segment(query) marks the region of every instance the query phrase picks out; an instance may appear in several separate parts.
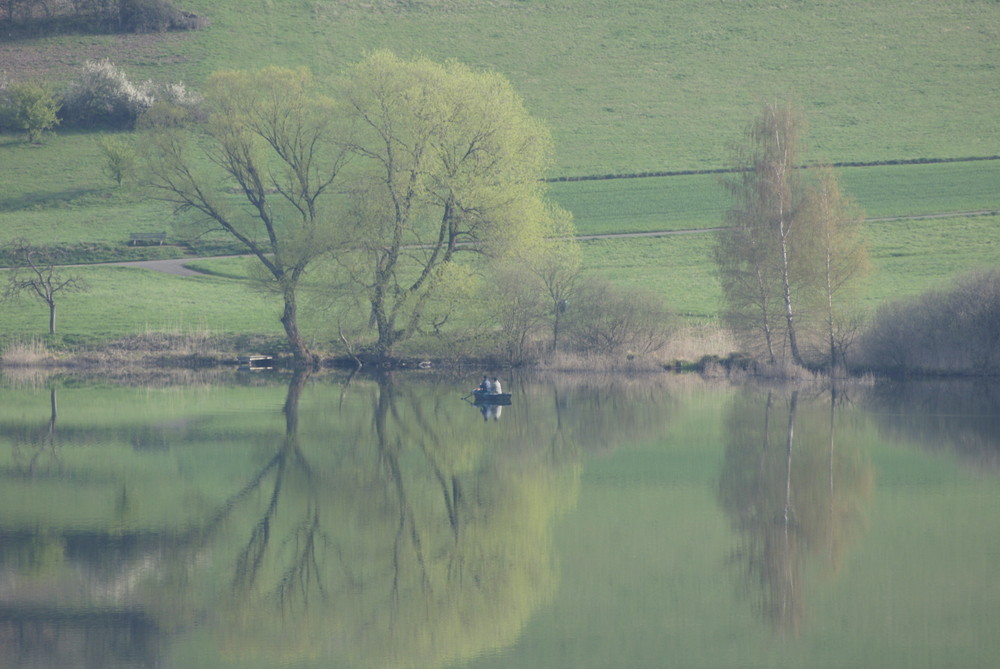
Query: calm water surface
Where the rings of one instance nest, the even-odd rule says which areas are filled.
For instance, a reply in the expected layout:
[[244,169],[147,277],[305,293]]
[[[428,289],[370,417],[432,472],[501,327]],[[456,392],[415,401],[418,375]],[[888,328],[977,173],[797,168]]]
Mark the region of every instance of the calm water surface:
[[1000,387],[986,383],[936,382],[841,388],[735,386],[688,376],[507,378],[512,406],[478,407],[461,398],[476,380],[413,372],[382,378],[237,372],[142,382],[68,377],[4,379],[0,386],[0,667],[208,667],[481,668],[996,667],[1000,646]]

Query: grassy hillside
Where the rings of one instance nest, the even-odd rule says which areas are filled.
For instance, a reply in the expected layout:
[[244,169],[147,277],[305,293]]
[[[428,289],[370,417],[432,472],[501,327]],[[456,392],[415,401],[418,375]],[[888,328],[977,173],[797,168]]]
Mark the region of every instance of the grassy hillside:
[[881,2],[841,0],[801,3],[683,0],[407,0],[278,2],[274,0],[177,0],[177,5],[211,18],[208,29],[188,34],[78,37],[0,44],[4,77],[41,75],[60,81],[86,58],[109,57],[127,67],[136,79],[183,80],[196,86],[214,69],[275,64],[309,66],[322,77],[333,77],[372,49],[390,48],[405,56],[422,55],[441,60],[451,58],[505,73],[525,98],[531,111],[551,124],[557,140],[556,174],[592,174],[722,166],[728,160],[728,147],[763,98],[790,97],[803,107],[811,122],[811,144],[819,160],[849,161],[1000,154],[1000,131],[994,112],[1000,96],[1000,4],[989,0]]

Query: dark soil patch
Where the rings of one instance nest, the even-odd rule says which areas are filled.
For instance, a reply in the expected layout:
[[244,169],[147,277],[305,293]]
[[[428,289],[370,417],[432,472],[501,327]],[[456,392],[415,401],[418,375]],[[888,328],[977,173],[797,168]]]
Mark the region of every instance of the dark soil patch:
[[40,42],[0,42],[0,77],[13,81],[43,81],[55,84],[64,83],[73,79],[85,61],[109,58],[118,65],[128,68],[140,65],[181,63],[188,59],[180,53],[179,44],[187,35],[180,33],[141,34],[67,37],[57,43],[47,40]]

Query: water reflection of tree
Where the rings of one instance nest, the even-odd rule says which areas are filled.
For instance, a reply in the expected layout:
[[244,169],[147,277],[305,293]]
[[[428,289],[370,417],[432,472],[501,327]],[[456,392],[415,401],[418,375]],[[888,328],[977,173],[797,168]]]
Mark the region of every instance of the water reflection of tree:
[[787,398],[777,398],[775,392],[742,394],[735,402],[727,418],[728,440],[719,488],[720,500],[740,536],[740,544],[732,557],[741,567],[746,586],[760,614],[781,634],[797,634],[803,622],[805,593],[803,579],[808,563],[819,559],[829,572],[836,572],[841,563],[845,549],[860,530],[863,509],[872,492],[873,471],[854,446],[836,443],[837,393],[830,393],[826,415],[810,406],[803,412],[798,391],[792,391]]
[[[182,547],[173,564],[184,565],[150,593],[161,619],[190,625],[199,609],[207,614],[224,654],[236,662],[248,657],[273,661],[336,659],[348,666],[434,667],[513,642],[530,614],[555,591],[556,571],[551,548],[550,524],[555,513],[573,503],[578,475],[576,467],[529,449],[503,448],[471,436],[465,428],[436,420],[436,404],[418,387],[397,384],[389,377],[355,383],[342,412],[300,422],[298,407],[306,376],[299,374],[292,380],[285,405],[285,434],[277,449],[207,525],[198,542]],[[186,592],[182,599],[164,600],[156,595],[180,588]]]
[[44,464],[50,467],[57,466],[59,461],[59,445],[57,439],[57,392],[55,387],[49,387],[49,413],[48,420],[37,425],[21,424],[14,426],[4,426],[5,437],[10,440],[12,447],[12,470],[22,475],[30,477],[36,475],[38,468]]
[[975,467],[990,468],[1000,467],[1000,384],[995,380],[972,379],[968,380],[929,380],[898,382],[883,381],[875,385],[867,394],[866,403],[874,411],[877,422],[882,432],[891,439],[916,443],[929,450],[947,450],[955,452],[965,462]]

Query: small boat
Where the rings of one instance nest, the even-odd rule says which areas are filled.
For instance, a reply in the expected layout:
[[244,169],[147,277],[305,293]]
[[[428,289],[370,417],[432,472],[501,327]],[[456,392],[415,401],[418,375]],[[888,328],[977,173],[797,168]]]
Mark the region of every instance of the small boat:
[[474,403],[479,404],[489,404],[508,405],[512,404],[511,393],[492,393],[477,389],[472,392]]

